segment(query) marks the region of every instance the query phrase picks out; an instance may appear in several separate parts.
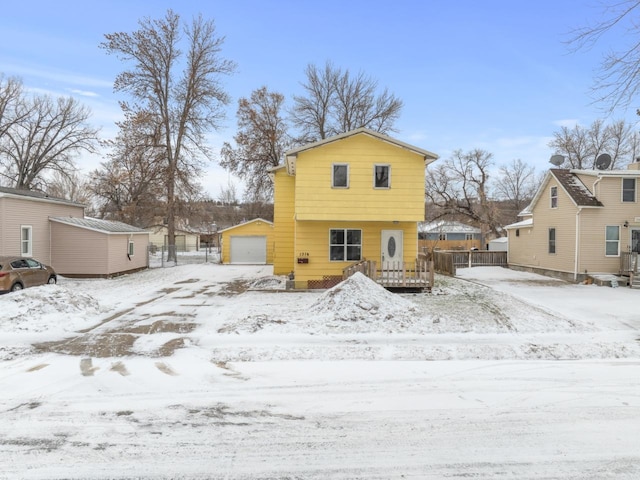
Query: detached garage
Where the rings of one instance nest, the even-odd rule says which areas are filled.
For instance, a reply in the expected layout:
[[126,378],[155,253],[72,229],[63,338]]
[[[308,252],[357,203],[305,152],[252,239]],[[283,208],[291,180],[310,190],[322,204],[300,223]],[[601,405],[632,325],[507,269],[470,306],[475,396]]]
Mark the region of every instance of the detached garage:
[[258,218],[220,231],[219,233],[221,249],[221,262],[228,264],[273,264],[273,222]]

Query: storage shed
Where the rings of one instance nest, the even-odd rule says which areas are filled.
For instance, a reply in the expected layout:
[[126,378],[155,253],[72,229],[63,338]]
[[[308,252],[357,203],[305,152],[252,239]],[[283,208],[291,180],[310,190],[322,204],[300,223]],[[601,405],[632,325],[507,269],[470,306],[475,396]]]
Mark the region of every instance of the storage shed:
[[51,261],[59,275],[71,277],[108,277],[148,268],[148,258],[149,232],[124,223],[90,218],[68,217],[50,217],[51,231]]
[[230,264],[273,264],[274,239],[273,228],[273,222],[259,218],[224,229],[219,232],[219,238],[221,249],[221,263]]

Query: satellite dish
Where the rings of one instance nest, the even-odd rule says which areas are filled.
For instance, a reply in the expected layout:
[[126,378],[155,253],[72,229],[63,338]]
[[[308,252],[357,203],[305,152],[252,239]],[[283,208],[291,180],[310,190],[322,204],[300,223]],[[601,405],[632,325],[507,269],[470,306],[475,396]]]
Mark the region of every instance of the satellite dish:
[[563,155],[555,154],[557,155],[553,155],[550,159],[549,162],[556,166],[559,166],[563,164],[565,160],[564,156]]
[[606,170],[611,164],[611,156],[608,154],[604,153],[600,155],[596,158],[596,160],[595,165],[598,170]]

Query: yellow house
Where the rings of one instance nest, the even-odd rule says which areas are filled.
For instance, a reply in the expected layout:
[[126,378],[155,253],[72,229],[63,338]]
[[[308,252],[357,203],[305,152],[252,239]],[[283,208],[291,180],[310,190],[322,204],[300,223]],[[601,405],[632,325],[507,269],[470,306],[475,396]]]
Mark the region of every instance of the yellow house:
[[401,262],[415,262],[418,251],[418,223],[424,221],[424,198],[425,166],[438,158],[435,154],[365,128],[361,128],[285,152],[285,164],[272,170],[274,185],[274,232],[275,238],[274,275],[294,275],[296,288],[327,288],[342,280],[343,268],[365,259],[376,261],[378,265],[389,265]]
[[584,280],[589,275],[607,275],[630,274],[629,260],[640,252],[640,211],[638,193],[638,183],[640,179],[640,162],[629,165],[629,170],[580,170],[550,169],[530,204],[521,214],[523,221],[505,227],[508,233],[508,263],[511,268],[524,269],[576,281]]
[[221,263],[242,264],[273,264],[274,238],[274,233],[273,222],[259,218],[224,229],[219,232],[219,239],[221,250]]

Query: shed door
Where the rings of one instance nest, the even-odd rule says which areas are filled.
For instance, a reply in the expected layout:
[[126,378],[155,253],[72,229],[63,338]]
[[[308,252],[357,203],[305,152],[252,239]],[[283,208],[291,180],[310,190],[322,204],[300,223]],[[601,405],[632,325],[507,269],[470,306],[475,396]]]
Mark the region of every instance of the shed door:
[[266,236],[231,236],[230,241],[230,262],[236,264],[266,264],[267,257]]

